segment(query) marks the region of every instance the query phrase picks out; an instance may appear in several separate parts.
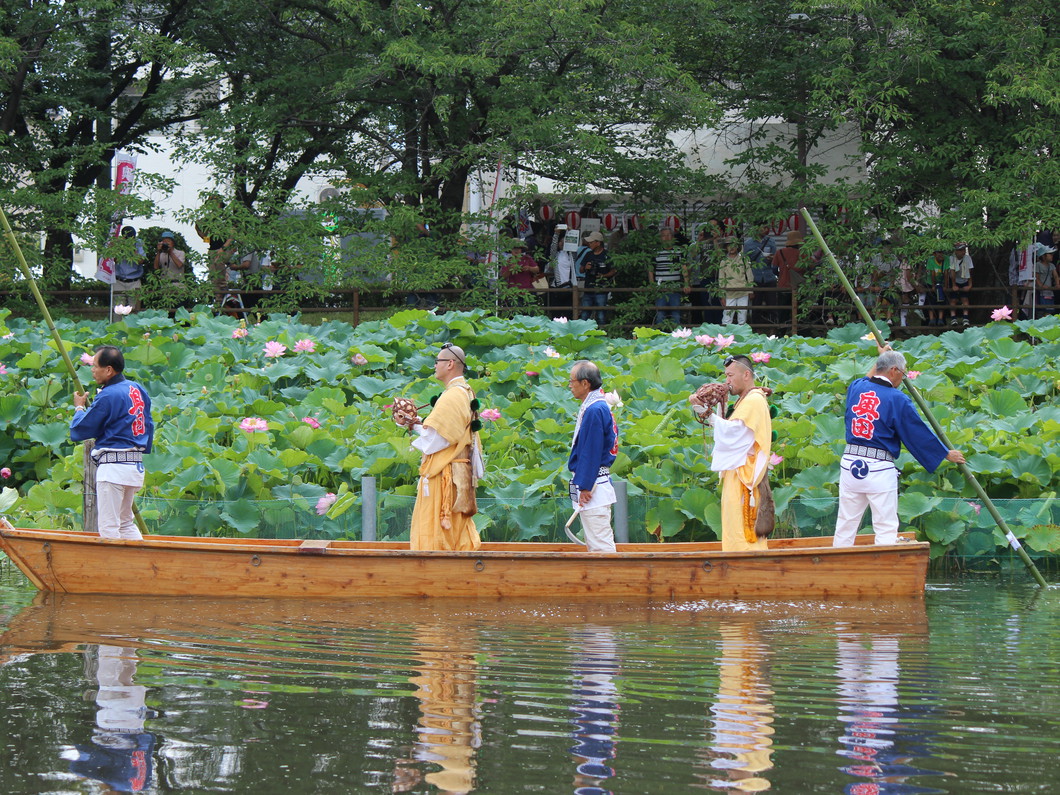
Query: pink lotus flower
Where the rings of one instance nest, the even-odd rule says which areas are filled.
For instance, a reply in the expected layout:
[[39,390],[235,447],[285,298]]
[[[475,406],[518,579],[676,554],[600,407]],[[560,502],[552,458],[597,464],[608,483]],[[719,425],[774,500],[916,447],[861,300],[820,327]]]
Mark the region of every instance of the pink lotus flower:
[[324,515],[335,502],[338,496],[334,493],[328,492],[317,501],[315,508],[317,515]]
[[14,338],[14,334],[15,333],[11,332],[6,334],[1,337],[0,338],[7,340],[8,339],[12,339]]
[[784,458],[772,452],[769,459],[768,467],[771,469],[783,462]]
[[114,306],[113,310],[116,315],[123,316],[129,315],[133,310],[133,306],[119,304]]
[[715,340],[715,345],[717,350],[721,350],[730,346],[735,343],[735,335],[726,336],[720,335]]
[[264,355],[268,358],[275,358],[282,357],[288,348],[277,341],[267,341],[264,347]]
[[715,340],[714,336],[706,335],[699,335],[694,338],[696,342],[704,346],[710,346],[714,344]]
[[4,375],[8,374],[8,372],[6,368],[6,366],[1,363],[0,364],[0,375]]
[[6,479],[12,477],[12,471],[9,467],[0,468],[0,478]]
[[1013,312],[1007,305],[994,310],[991,314],[991,321],[1011,320]]
[[248,328],[240,327],[233,330],[232,335],[231,335],[233,339],[239,339],[247,337],[248,333]]
[[568,323],[569,319],[565,316],[561,316],[554,319],[554,322],[561,323]]
[[755,352],[751,354],[751,360],[756,363],[768,363],[771,358],[771,354],[767,352]]
[[691,337],[692,333],[691,329],[685,328],[679,328],[671,332],[672,337],[681,339]]
[[368,360],[362,354],[358,353],[351,357],[351,363],[359,366],[367,364]]
[[525,374],[528,377],[537,377],[541,374],[537,371],[526,371]]
[[604,398],[608,405],[612,408],[622,407],[624,405],[617,391],[605,392],[604,394]]
[[909,370],[911,371],[907,371],[906,376],[911,380],[915,380],[921,373],[921,371]]
[[305,417],[301,419],[304,423],[315,429],[319,429],[321,426],[320,422],[314,418],[310,417]]
[[91,366],[93,362],[93,357],[87,353],[83,353],[80,358],[80,362],[84,365]]
[[293,350],[296,352],[304,352],[311,353],[315,352],[315,341],[309,338],[305,338],[297,341],[294,346]]
[[268,430],[268,425],[266,420],[256,417],[249,417],[243,419],[240,424],[240,429],[248,433],[259,432],[263,432]]
[[982,508],[981,504],[974,502],[969,502],[966,503],[973,508],[977,516],[979,515]]
[[498,410],[491,407],[480,412],[479,416],[483,419],[490,421],[495,421],[501,419],[501,412]]
[[560,358],[561,354],[556,351],[553,347],[547,346],[544,350],[545,355],[550,358]]

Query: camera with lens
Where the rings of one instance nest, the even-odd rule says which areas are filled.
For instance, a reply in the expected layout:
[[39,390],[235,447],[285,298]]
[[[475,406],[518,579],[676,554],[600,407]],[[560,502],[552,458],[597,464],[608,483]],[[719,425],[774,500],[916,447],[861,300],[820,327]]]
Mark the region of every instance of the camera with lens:
[[162,243],[161,245],[161,249],[159,249],[163,252],[168,252],[170,248],[170,244],[166,243]]

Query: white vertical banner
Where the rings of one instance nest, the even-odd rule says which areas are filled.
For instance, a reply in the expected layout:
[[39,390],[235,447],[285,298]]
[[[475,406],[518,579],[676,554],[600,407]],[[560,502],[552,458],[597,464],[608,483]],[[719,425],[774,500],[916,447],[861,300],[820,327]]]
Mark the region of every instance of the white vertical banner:
[[[117,152],[115,156],[115,189],[121,194],[126,194],[131,190],[137,159],[135,154],[123,152]],[[113,285],[115,278],[115,263],[113,258],[101,256],[98,261],[94,279]],[[111,237],[116,238],[120,235],[122,218],[117,214],[112,222]]]

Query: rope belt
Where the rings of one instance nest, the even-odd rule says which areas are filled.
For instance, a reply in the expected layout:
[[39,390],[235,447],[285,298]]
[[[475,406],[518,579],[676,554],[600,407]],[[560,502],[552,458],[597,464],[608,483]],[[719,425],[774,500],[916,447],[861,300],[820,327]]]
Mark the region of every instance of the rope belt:
[[844,454],[862,458],[866,458],[893,462],[896,458],[885,450],[878,448],[851,444],[847,444],[844,450]]
[[97,464],[126,463],[142,463],[143,457],[142,451],[130,450],[125,451],[105,451],[93,457]]

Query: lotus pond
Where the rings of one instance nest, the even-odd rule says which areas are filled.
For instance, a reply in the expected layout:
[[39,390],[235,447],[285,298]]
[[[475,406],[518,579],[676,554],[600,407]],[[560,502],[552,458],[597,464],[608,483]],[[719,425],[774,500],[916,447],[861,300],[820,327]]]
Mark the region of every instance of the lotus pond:
[[[629,485],[631,541],[653,533],[664,539],[709,539],[719,525],[718,494],[705,457],[706,434],[687,409],[687,395],[702,382],[721,379],[723,357],[735,351],[753,356],[777,407],[774,485],[782,533],[828,532],[835,500],[845,386],[869,368],[876,350],[860,323],[832,330],[826,338],[767,338],[742,327],[706,326],[669,332],[638,328],[631,339],[610,339],[591,321],[520,317],[504,321],[482,312],[438,314],[411,310],[355,327],[330,320],[311,325],[298,317],[272,315],[257,323],[181,310],[172,318],[156,311],[130,315],[116,322],[60,320],[58,329],[75,362],[104,342],[124,349],[128,375],[144,383],[154,401],[156,442],[141,503],[146,520],[167,533],[358,535],[361,483],[365,475],[377,479],[382,532],[400,538],[418,461],[403,432],[391,423],[386,406],[399,394],[426,405],[440,387],[430,378],[436,346],[448,341],[465,347],[482,406],[489,409],[482,433],[489,475],[480,485],[483,536],[495,539],[550,538],[561,523],[566,461],[575,408],[565,382],[572,362],[585,357],[601,364],[607,389],[619,392],[620,455],[612,471]],[[1014,531],[1035,558],[1060,550],[1060,371],[1060,319],[1011,322],[903,340],[896,346],[909,357],[910,375],[990,496],[998,501]],[[71,384],[45,324],[12,317],[0,309],[0,466],[21,497],[10,518],[27,526],[80,526],[82,454],[68,439]],[[901,511],[904,523],[932,542],[936,556],[951,548],[971,557],[993,558],[1006,543],[956,468],[945,466],[931,476],[903,453]],[[81,380],[90,382],[88,366],[81,366]]]

